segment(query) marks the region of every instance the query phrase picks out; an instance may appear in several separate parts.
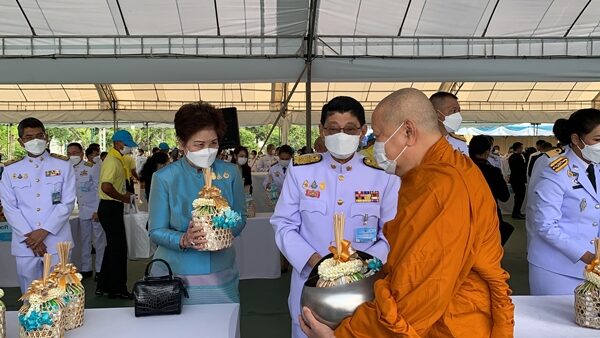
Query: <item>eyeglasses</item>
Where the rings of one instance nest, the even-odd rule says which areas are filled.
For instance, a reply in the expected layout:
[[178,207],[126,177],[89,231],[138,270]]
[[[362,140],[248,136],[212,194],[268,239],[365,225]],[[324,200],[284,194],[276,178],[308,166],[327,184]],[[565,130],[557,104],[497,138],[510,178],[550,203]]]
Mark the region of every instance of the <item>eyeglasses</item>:
[[32,140],[35,139],[39,139],[44,140],[45,138],[45,134],[43,133],[39,133],[35,135],[28,135],[24,136],[21,138],[23,142],[23,143],[27,143],[27,142]]
[[349,126],[347,127],[342,128],[336,127],[324,127],[324,129],[328,135],[334,135],[343,132],[348,135],[358,135],[361,133],[362,129],[355,126]]

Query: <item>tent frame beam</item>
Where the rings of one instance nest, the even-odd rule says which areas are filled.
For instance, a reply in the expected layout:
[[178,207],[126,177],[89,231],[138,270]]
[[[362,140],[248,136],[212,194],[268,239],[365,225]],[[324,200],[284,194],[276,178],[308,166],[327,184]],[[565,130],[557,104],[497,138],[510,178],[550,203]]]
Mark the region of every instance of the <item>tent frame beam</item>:
[[317,10],[319,4],[318,0],[311,0],[310,2],[308,26],[308,33],[306,39],[306,59],[305,63],[306,77],[306,88],[305,92],[306,106],[306,148],[308,152],[312,152],[312,78],[312,62],[314,58],[314,52],[313,43],[315,39],[315,34]]

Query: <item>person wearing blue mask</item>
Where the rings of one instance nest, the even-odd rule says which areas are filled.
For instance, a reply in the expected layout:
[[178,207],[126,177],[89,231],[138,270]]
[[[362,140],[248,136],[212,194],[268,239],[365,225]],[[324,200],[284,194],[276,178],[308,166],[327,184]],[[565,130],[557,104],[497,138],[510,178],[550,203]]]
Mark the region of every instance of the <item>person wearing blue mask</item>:
[[287,170],[286,177],[271,222],[275,230],[276,244],[293,267],[288,305],[292,318],[292,337],[305,337],[298,320],[300,312],[300,299],[303,286],[312,268],[327,254],[330,243],[334,240],[332,228],[334,213],[344,213],[346,217],[344,238],[350,241],[355,249],[366,252],[386,262],[389,246],[382,233],[383,225],[395,216],[400,181],[398,177],[385,174],[375,162],[364,157],[357,152],[360,141],[367,131],[364,108],[358,101],[350,97],[340,96],[333,99],[322,107],[320,125],[320,132],[328,152],[321,154],[308,154],[295,157]]
[[[235,164],[216,159],[219,148],[219,140],[225,134],[226,126],[221,111],[206,103],[199,102],[182,105],[175,115],[174,124],[179,148],[183,151],[184,157],[158,171],[153,175],[149,201],[149,232],[151,240],[158,245],[154,259],[164,259],[171,266],[173,273],[184,280],[189,297],[183,300],[187,304],[239,303],[239,276],[235,261],[235,248],[231,247],[216,251],[206,251],[206,234],[201,227],[194,227],[192,219],[193,202],[205,184],[203,169],[211,167],[213,175],[212,185],[218,188],[232,210],[240,214],[241,218],[232,230],[234,236],[238,236],[244,228],[246,216],[245,196],[242,177],[239,169]],[[156,264],[152,266],[152,275],[162,276],[168,273],[164,266]]]
[[528,242],[529,279],[531,295],[572,295],[575,288],[583,282],[583,271],[594,259],[592,240],[600,235],[600,195],[598,191],[598,164],[600,160],[600,111],[596,109],[583,109],[575,112],[567,119],[556,120],[553,130],[560,143],[568,146],[563,154],[559,148],[546,152],[547,160],[536,162],[528,192],[527,214],[526,219]]

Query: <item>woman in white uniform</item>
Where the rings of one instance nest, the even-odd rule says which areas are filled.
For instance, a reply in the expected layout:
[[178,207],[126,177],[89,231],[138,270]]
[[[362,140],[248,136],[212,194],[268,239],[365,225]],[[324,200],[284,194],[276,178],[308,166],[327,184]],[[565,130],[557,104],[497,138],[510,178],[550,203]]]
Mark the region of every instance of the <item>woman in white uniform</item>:
[[568,145],[565,152],[561,154],[559,150],[547,152],[549,158],[543,166],[534,171],[535,179],[534,187],[530,186],[528,190],[527,225],[529,274],[530,290],[532,295],[560,295],[573,294],[574,289],[582,282],[584,267],[594,259],[592,240],[599,235],[600,211],[600,195],[597,188],[600,184],[597,179],[599,175],[598,166],[600,159],[600,111],[595,109],[583,109],[575,112],[567,119],[560,119],[556,121],[554,128],[555,135],[562,144]]

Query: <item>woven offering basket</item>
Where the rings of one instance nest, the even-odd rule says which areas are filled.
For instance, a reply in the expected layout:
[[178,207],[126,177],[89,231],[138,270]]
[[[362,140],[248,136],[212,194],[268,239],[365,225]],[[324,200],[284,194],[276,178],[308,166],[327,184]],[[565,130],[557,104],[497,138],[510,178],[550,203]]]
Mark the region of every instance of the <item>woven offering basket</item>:
[[64,337],[64,322],[63,313],[65,304],[64,299],[65,295],[64,290],[60,288],[54,274],[50,274],[50,270],[52,258],[50,254],[46,253],[43,257],[44,266],[42,279],[33,281],[26,292],[20,299],[24,303],[19,312],[19,336],[22,338],[60,338]]
[[591,264],[587,265],[584,273],[585,281],[575,289],[575,321],[578,325],[591,328],[600,329],[600,239],[596,238],[594,241],[596,252],[596,257]]
[[[6,338],[6,325],[5,316],[6,308],[3,302],[0,300],[0,338]],[[0,289],[0,299],[4,296],[4,293],[2,289]]]
[[203,246],[205,251],[216,251],[228,248],[233,245],[233,234],[230,227],[217,226],[217,224],[214,224],[217,218],[224,222],[226,218],[225,212],[234,213],[230,208],[226,199],[222,197],[220,189],[212,185],[214,174],[209,167],[203,170],[204,174],[205,185],[199,193],[199,198],[193,202],[192,218],[194,227],[200,227],[206,234],[207,243]]
[[83,325],[84,318],[85,296],[85,290],[81,282],[82,276],[77,271],[76,267],[72,264],[68,262],[68,257],[71,245],[71,242],[59,242],[57,246],[60,262],[55,267],[51,277],[57,280],[59,286],[64,292],[65,307],[63,311],[64,327],[65,330],[71,330],[79,327]]

